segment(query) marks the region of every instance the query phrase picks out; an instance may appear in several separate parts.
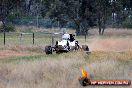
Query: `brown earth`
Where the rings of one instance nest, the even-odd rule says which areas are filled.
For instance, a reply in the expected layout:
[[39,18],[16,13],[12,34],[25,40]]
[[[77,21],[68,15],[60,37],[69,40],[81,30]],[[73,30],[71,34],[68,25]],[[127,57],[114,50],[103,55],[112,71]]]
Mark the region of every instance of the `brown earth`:
[[0,59],[9,58],[9,57],[18,56],[27,56],[31,54],[26,52],[21,52],[10,50],[0,50]]

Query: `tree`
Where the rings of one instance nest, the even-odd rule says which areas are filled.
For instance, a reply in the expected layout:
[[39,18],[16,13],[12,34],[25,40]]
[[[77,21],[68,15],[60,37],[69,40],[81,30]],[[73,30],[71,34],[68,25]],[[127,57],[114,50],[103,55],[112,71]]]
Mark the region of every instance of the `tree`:
[[20,0],[2,0],[0,3],[0,22],[1,20],[3,24],[3,28],[4,30],[6,26],[7,16],[13,11],[11,10],[15,7],[18,7],[16,6],[20,4]]
[[96,11],[95,11],[97,15],[96,14],[97,20],[97,21],[99,29],[99,34],[102,35],[104,34],[104,31],[106,27],[105,24],[106,26],[106,21],[108,18],[110,14],[110,4],[109,0],[95,0],[94,6],[95,6]]
[[53,0],[49,1],[47,0],[43,0],[43,7],[45,8],[42,12],[43,17],[50,17],[48,18],[53,19],[59,21],[61,25],[65,24],[69,21],[75,22],[73,23],[76,24],[76,31],[77,35],[82,34],[86,34],[88,30],[89,27],[92,26],[93,26],[94,22],[93,23],[94,19],[93,21],[94,16],[92,16],[93,7],[92,6],[93,0]]

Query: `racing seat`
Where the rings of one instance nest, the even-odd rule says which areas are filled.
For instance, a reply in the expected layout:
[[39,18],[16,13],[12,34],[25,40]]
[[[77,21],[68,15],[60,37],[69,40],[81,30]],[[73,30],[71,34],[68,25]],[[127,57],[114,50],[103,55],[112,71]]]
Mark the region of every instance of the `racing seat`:
[[73,42],[75,39],[73,35],[72,34],[68,34],[70,35],[70,42]]

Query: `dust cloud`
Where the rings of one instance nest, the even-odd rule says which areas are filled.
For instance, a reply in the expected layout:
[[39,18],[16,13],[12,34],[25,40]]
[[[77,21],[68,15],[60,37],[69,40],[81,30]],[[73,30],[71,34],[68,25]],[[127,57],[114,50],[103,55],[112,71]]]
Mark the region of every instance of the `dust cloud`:
[[91,39],[91,42],[86,44],[89,46],[90,50],[95,51],[97,50],[98,52],[98,50],[101,51],[99,50],[104,51],[121,51],[132,50],[132,39],[130,38],[103,38],[105,39],[101,38],[95,38]]

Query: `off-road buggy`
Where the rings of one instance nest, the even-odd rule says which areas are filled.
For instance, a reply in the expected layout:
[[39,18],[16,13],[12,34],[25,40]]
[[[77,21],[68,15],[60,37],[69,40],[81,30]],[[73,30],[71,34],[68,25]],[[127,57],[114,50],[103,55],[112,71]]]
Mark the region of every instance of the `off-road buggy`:
[[85,51],[89,51],[89,49],[87,45],[82,45],[82,47],[80,47],[78,41],[76,41],[74,37],[76,35],[70,34],[66,34],[68,33],[62,35],[62,40],[60,41],[56,41],[56,44],[51,46],[51,45],[46,46],[45,49],[45,53],[48,54],[52,54],[52,52],[60,53],[72,51],[82,49]]

